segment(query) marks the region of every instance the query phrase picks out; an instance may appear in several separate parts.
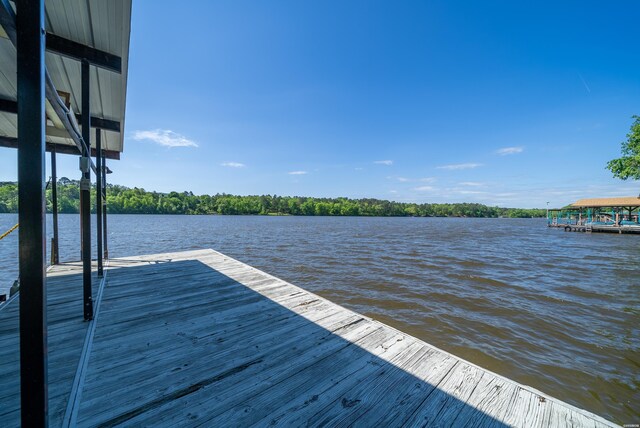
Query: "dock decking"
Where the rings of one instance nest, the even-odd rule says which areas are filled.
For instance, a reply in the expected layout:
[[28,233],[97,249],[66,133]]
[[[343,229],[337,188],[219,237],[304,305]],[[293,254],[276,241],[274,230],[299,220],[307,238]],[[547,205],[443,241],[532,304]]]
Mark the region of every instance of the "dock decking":
[[589,233],[593,232],[600,233],[635,234],[640,234],[640,226],[628,225],[614,226],[616,225],[602,225],[580,224],[549,223],[547,227],[559,228],[563,229],[567,232],[585,232]]
[[[552,426],[617,426],[604,419],[478,367],[386,325],[356,313],[217,252],[206,250],[111,259],[103,287],[95,280],[96,317],[93,322],[82,322],[81,266],[75,263],[53,267],[48,280],[50,426],[177,426],[271,426],[422,426],[426,425],[547,427]],[[19,426],[18,303],[16,298],[0,310],[0,425]]]

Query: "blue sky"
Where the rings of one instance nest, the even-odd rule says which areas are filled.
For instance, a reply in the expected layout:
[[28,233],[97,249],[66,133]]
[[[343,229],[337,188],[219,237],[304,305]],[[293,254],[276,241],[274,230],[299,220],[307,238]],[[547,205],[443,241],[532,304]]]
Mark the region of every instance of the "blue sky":
[[[608,160],[618,156],[633,114],[640,114],[640,2],[635,0],[539,2],[393,1],[193,1],[181,8],[174,1],[134,1],[129,78],[125,151],[120,162],[112,162],[111,182],[158,191],[191,190],[197,194],[214,193],[368,197],[417,202],[479,202],[491,205],[529,207],[561,206],[583,197],[639,194],[640,182],[614,180],[604,167]],[[0,180],[15,179],[15,151],[1,149]],[[60,162],[62,175],[78,178],[76,157],[68,157]]]

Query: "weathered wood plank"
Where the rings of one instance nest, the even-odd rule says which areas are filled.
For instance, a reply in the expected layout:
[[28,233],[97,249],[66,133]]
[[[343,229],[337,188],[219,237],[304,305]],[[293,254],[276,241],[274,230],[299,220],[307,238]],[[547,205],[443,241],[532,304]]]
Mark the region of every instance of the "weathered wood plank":
[[[173,351],[177,340],[192,344],[187,350],[195,352],[201,347],[211,356],[215,356],[216,348],[223,352],[232,352],[235,347],[244,348],[248,345],[247,341],[258,341],[263,340],[269,336],[281,331],[287,333],[308,322],[301,320],[290,321],[292,315],[286,311],[279,311],[279,319],[269,321],[268,314],[259,325],[254,325],[245,313],[243,318],[239,316],[234,320],[230,320],[230,325],[222,323],[221,328],[209,331],[205,329],[201,332],[190,330],[188,335],[179,331],[175,341],[167,344],[168,356],[159,355],[160,357],[169,359],[174,358],[181,359],[180,354]],[[309,317],[318,320],[322,318],[334,315],[337,311],[331,308],[320,311],[317,305],[307,305],[308,311],[313,312]],[[116,354],[122,353],[127,354],[135,350],[138,345],[132,344],[127,342],[127,346],[123,348],[115,348]],[[114,348],[110,343],[97,342],[96,351],[100,345],[109,348]],[[100,370],[104,363],[95,360],[95,370]],[[149,353],[154,353],[158,350],[153,346],[148,346]],[[164,337],[160,334],[157,340],[164,344]],[[104,361],[108,362],[111,356],[107,355]],[[143,342],[142,346],[143,350],[147,343]],[[114,358],[118,360],[118,355]],[[115,341],[117,346],[117,337]],[[125,342],[120,340],[121,344]]]
[[[273,414],[282,411],[283,403],[287,403],[295,397],[307,396],[304,423],[314,423],[309,417],[319,410],[323,401],[319,400],[320,394],[311,393],[311,390],[316,390],[319,382],[328,372],[335,383],[352,388],[356,385],[355,381],[358,377],[353,375],[360,372],[369,374],[365,377],[359,376],[360,382],[364,382],[372,376],[381,371],[382,359],[368,354],[364,349],[374,348],[381,343],[389,342],[389,347],[378,347],[378,351],[389,359],[402,360],[418,351],[417,347],[408,341],[398,340],[394,333],[384,328],[378,328],[375,336],[368,336],[362,340],[354,343],[358,346],[347,346],[341,352],[324,359],[311,362],[299,370],[289,370],[288,375],[284,380],[269,388],[264,390],[258,395],[245,400],[238,405],[231,407],[227,406],[228,410],[212,419],[204,418],[205,422],[220,422],[230,424],[234,420],[238,420],[241,425],[250,425],[268,417],[271,424],[275,419]],[[335,394],[323,394],[327,398],[335,398]]]
[[502,378],[493,376],[488,376],[484,375],[480,380],[466,404],[456,417],[452,420],[453,424],[461,426],[489,426],[500,425],[517,394],[518,390],[517,385]]
[[[171,425],[177,423],[183,416],[199,424],[208,423],[225,425],[224,419],[218,415],[235,408],[247,408],[247,398],[251,397],[250,402],[263,411],[266,409],[264,402],[273,404],[279,402],[274,398],[276,394],[269,388],[281,389],[282,382],[290,379],[305,370],[312,366],[317,370],[326,369],[327,365],[332,367],[331,374],[336,369],[340,360],[345,359],[352,364],[361,365],[367,363],[363,360],[352,359],[348,357],[358,352],[358,346],[370,340],[380,340],[382,331],[374,323],[367,322],[356,324],[351,324],[345,334],[351,337],[353,344],[338,340],[323,340],[303,349],[298,348],[300,352],[296,355],[289,352],[277,352],[271,359],[253,367],[242,376],[226,379],[214,389],[198,391],[186,400],[175,400],[151,412],[142,415],[137,419]],[[315,384],[316,376],[304,375],[297,380],[308,385]],[[285,394],[291,391],[290,398],[296,394],[285,386]],[[234,425],[242,425],[238,420]]]
[[384,398],[385,406],[378,406],[360,415],[356,421],[356,424],[364,423],[379,426],[389,426],[401,422],[414,412],[420,404],[436,387],[451,370],[457,361],[452,356],[438,352],[430,347],[422,346],[423,356],[412,365],[407,368],[407,372],[412,374],[413,379],[409,379],[406,384],[388,391]]
[[[215,364],[210,364],[209,360],[217,359],[223,361],[238,359],[244,354],[254,355],[256,350],[268,345],[264,344],[276,333],[296,337],[289,333],[301,323],[295,324],[286,319],[284,323],[268,324],[260,329],[244,331],[238,342],[235,343],[233,331],[230,336],[222,335],[212,336],[197,339],[197,349],[191,349],[188,354],[180,354],[175,352],[175,345],[181,343],[190,343],[192,348],[196,344],[191,337],[180,337],[173,344],[169,343],[165,351],[158,354],[155,347],[149,345],[147,352],[139,351],[137,357],[123,366],[113,366],[114,359],[96,360],[88,374],[88,380],[107,375],[117,369],[117,376],[125,376],[130,372],[141,372],[149,371],[151,375],[162,376],[162,369],[172,372],[178,372],[188,380],[198,363],[203,359],[205,368],[216,368]],[[129,350],[114,355],[118,361],[118,355],[121,359],[128,358]],[[321,316],[331,316],[337,314],[334,312],[325,313]],[[126,367],[138,363],[138,367]],[[118,388],[117,380],[113,387]],[[103,388],[101,394],[106,393]],[[244,345],[238,346],[240,342]],[[145,382],[150,378],[146,377]]]
[[434,425],[438,421],[452,421],[463,408],[466,401],[471,395],[476,386],[484,374],[484,372],[476,367],[459,361],[438,386],[435,390],[430,393],[418,408],[405,422],[408,425]]
[[503,418],[505,424],[512,426],[527,427],[539,427],[550,426],[551,408],[551,401],[547,401],[545,397],[538,395],[527,389],[518,386],[514,399]]
[[[47,271],[48,292],[47,305],[49,323],[48,330],[49,365],[48,371],[49,387],[49,422],[51,426],[60,426],[66,406],[83,342],[86,334],[87,323],[82,321],[82,300],[81,283],[78,279],[82,269],[74,266],[61,265]],[[8,427],[20,425],[19,377],[19,365],[18,296],[7,308],[0,312],[0,324],[3,328],[0,332],[0,384],[0,425]],[[98,279],[94,276],[94,287],[97,291]]]
[[[207,386],[209,379],[214,379],[216,384],[225,379],[232,377],[236,380],[253,366],[260,367],[268,367],[273,361],[272,355],[281,352],[287,354],[285,350],[297,347],[304,347],[322,340],[322,336],[331,333],[317,329],[302,339],[291,335],[287,341],[274,341],[274,335],[267,335],[260,345],[255,345],[253,341],[246,348],[231,352],[232,358],[216,358],[214,363],[207,357],[203,355],[204,360],[191,360],[191,365],[184,370],[177,372],[170,385],[166,385],[159,395],[149,394],[148,389],[138,391],[139,401],[129,401],[130,393],[123,396],[117,393],[110,401],[122,399],[122,404],[118,409],[119,415],[113,415],[112,409],[102,407],[104,411],[98,413],[98,420],[102,421],[102,416],[108,419],[121,418],[141,412],[155,409],[160,404],[165,402],[164,397],[180,394],[182,390],[190,388],[194,384]],[[344,318],[344,314],[334,314],[332,324],[334,328],[353,322],[353,317]],[[94,407],[93,417],[95,418],[95,411],[101,407],[102,403],[94,402],[98,407]],[[230,370],[234,376],[229,376]]]

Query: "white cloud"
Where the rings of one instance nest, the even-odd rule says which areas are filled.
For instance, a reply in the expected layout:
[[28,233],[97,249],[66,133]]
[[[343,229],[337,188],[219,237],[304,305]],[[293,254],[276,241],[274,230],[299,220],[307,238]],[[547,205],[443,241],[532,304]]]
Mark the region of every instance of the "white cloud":
[[292,171],[287,173],[290,175],[304,175],[308,173],[307,171]]
[[372,163],[376,164],[387,165],[391,165],[393,164],[393,160],[378,160],[380,161],[375,161]]
[[520,146],[516,147],[508,147],[502,148],[496,151],[496,153],[502,156],[509,155],[517,154],[522,152],[524,151],[524,147]]
[[400,182],[416,182],[431,183],[437,180],[436,179],[435,177],[426,177],[417,179],[398,176],[387,176],[386,178],[390,180],[394,180]]
[[478,163],[464,163],[462,164],[452,164],[448,165],[438,166],[437,169],[454,170],[474,169],[475,168],[482,166],[482,164]]
[[465,195],[471,195],[484,194],[488,192],[480,191],[462,190],[457,190],[453,192],[455,193]]
[[155,129],[157,130],[135,131],[133,137],[136,140],[149,140],[157,144],[167,147],[199,147],[194,141],[190,140],[184,136],[169,130]]
[[435,189],[431,186],[420,186],[415,188],[414,189],[414,190],[419,191],[430,191]]
[[222,166],[234,168],[242,168],[246,166],[245,164],[236,162],[224,162],[220,164]]
[[486,184],[479,182],[460,182],[459,185],[466,186],[478,187],[479,186],[483,186]]

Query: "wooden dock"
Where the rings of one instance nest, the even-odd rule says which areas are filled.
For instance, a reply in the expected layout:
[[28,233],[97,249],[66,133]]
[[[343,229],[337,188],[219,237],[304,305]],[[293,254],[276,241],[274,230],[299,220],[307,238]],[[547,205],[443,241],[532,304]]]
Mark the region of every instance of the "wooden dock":
[[606,233],[629,234],[640,234],[640,226],[630,225],[622,225],[618,226],[614,225],[602,225],[580,224],[574,224],[550,223],[547,227],[560,228],[567,232]]
[[[73,263],[53,267],[48,280],[50,426],[253,426],[447,426],[592,427],[617,426],[595,415],[476,366],[384,324],[354,312],[212,250],[111,259],[105,281],[95,282],[95,320],[82,322],[81,266]],[[16,297],[0,310],[0,426],[19,426],[18,305]]]

